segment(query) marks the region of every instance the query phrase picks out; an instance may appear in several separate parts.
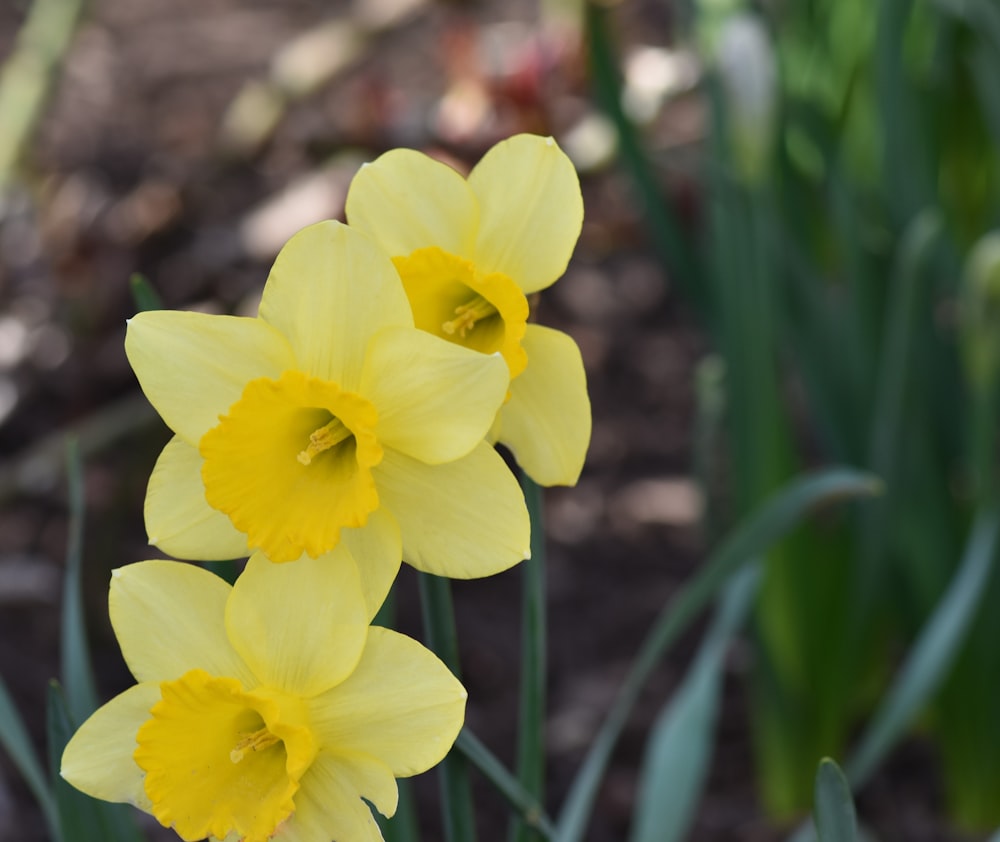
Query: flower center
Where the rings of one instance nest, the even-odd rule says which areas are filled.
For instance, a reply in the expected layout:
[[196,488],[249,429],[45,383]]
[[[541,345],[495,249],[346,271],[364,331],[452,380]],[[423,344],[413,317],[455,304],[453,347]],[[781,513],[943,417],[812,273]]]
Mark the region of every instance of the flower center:
[[308,447],[297,455],[297,460],[303,465],[310,465],[314,457],[320,453],[325,451],[344,441],[352,435],[351,431],[337,418],[333,418],[326,424],[310,434]]
[[415,250],[409,256],[392,258],[411,304],[416,327],[456,343],[484,353],[501,353],[507,363],[512,379],[521,373],[527,365],[527,356],[521,342],[525,334],[529,308],[527,300],[517,285],[503,273],[480,274],[471,262],[434,247]]
[[145,772],[144,787],[151,802],[154,816],[189,842],[211,836],[222,839],[234,831],[247,842],[266,842],[295,809],[294,799],[301,778],[317,754],[317,743],[306,723],[301,701],[293,698],[244,690],[238,679],[213,677],[201,670],[191,670],[178,679],[161,684],[161,700],[150,710],[150,718],[138,729],[134,759]]
[[342,390],[336,383],[321,380],[297,371],[285,371],[278,380],[263,377],[248,383],[240,399],[199,442],[206,501],[229,517],[235,527],[246,534],[249,548],[262,548],[273,562],[293,561],[305,553],[314,558],[335,548],[342,528],[360,528],[380,503],[371,470],[383,457],[374,430],[378,415],[373,405],[360,395]]

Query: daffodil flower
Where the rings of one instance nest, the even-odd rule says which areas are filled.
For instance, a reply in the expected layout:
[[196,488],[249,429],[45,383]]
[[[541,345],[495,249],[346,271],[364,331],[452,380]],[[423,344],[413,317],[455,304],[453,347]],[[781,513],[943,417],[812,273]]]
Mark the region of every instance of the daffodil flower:
[[507,369],[499,355],[487,357],[415,330],[408,302],[391,260],[365,235],[333,221],[312,225],[295,235],[279,253],[265,286],[256,319],[172,311],[143,312],[129,321],[125,350],[145,393],[175,434],[160,456],[149,483],[144,513],[150,542],[175,557],[208,560],[240,557],[259,547],[274,563],[324,555],[342,542],[387,589],[398,569],[400,556],[421,570],[452,577],[485,576],[507,568],[527,556],[529,525],[522,494],[511,472],[484,439],[507,390]]
[[72,737],[62,757],[61,775],[74,786],[97,799],[135,804],[187,840],[216,839],[249,842],[374,842],[383,839],[365,800],[390,817],[398,804],[395,778],[421,773],[443,759],[464,721],[465,689],[433,654],[405,635],[369,625],[357,568],[348,558],[334,565],[308,559],[294,565],[276,565],[256,554],[234,586],[196,566],[173,561],[145,561],[113,572],[109,600],[111,621],[127,664],[138,683],[97,710]]
[[498,414],[491,436],[509,448],[524,471],[541,485],[574,484],[579,477],[590,438],[591,418],[583,365],[577,344],[564,333],[528,322],[529,296],[551,285],[563,274],[582,228],[583,206],[577,175],[571,162],[551,138],[520,134],[493,146],[473,169],[467,180],[450,167],[414,150],[394,149],[361,168],[351,184],[345,207],[349,224],[372,235],[392,256],[401,276],[418,328],[482,353],[501,353],[511,375],[509,398]]

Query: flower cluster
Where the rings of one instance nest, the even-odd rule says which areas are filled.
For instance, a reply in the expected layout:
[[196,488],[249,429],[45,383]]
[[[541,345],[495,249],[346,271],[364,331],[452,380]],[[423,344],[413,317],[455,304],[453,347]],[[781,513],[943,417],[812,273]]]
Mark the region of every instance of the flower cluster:
[[410,149],[391,151],[360,170],[347,197],[347,224],[323,221],[296,234],[280,252],[268,277],[256,318],[167,311],[141,313],[129,322],[125,350],[145,394],[174,433],[154,467],[144,507],[150,543],[178,559],[213,560],[251,556],[234,587],[199,567],[172,561],[144,561],[114,571],[109,600],[112,625],[137,684],[98,710],[77,732],[63,755],[62,776],[95,798],[134,803],[185,839],[320,842],[382,839],[366,800],[386,817],[396,811],[396,778],[423,772],[446,755],[464,722],[465,690],[434,655],[406,636],[370,625],[404,561],[427,573],[464,578],[492,575],[528,557],[529,519],[519,484],[493,445],[504,444],[526,475],[543,485],[576,483],[590,439],[590,412],[580,351],[564,333],[529,323],[529,296],[552,284],[564,271],[582,226],[582,199],[573,166],[551,139],[522,135],[497,144],[466,178]]

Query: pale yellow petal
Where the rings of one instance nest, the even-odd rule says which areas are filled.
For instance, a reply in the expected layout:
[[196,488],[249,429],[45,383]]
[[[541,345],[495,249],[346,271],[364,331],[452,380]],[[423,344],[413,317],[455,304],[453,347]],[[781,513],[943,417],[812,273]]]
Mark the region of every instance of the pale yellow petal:
[[573,339],[564,333],[537,325],[529,325],[524,341],[529,361],[526,370],[511,383],[510,399],[501,410],[498,428],[500,442],[510,449],[522,469],[537,483],[544,486],[575,484],[582,470],[591,435],[591,412],[584,369],[579,349]]
[[491,575],[511,567],[529,555],[530,524],[521,489],[502,459],[489,445],[481,443],[467,456],[453,462],[431,467],[393,451],[387,451],[382,463],[374,471],[384,507],[396,518],[401,530],[404,560],[420,570],[454,578],[473,578]]
[[412,639],[390,630],[372,626],[363,657],[350,677],[337,687],[309,702],[310,717],[321,745],[337,747],[341,751],[370,755],[385,763],[398,778],[424,772],[443,759],[456,739],[464,720],[466,690],[434,654]]
[[375,162],[362,166],[352,181],[346,201],[346,216],[350,225],[371,235],[392,256],[405,256],[420,248],[436,246],[455,255],[469,257],[474,247],[478,213],[477,202],[465,179],[451,167],[414,150],[396,149],[383,154]]
[[231,589],[220,577],[194,565],[173,561],[155,560],[127,565],[113,571],[109,596],[110,618],[124,658],[132,674],[140,681],[162,681],[175,679],[192,669],[202,669],[213,675],[237,678],[249,688],[258,683],[229,641],[224,627],[224,611]]
[[474,261],[481,272],[500,272],[510,276],[527,295],[549,286],[564,273],[582,228],[583,206],[578,177],[572,163],[551,138],[522,134],[501,142],[488,151],[470,174],[469,184],[479,201],[480,221]]
[[161,698],[159,682],[147,682],[133,686],[101,707],[84,722],[71,739],[63,752],[60,773],[62,777],[79,790],[101,800],[131,804],[148,812],[152,811],[150,802],[144,791],[143,780],[144,774],[133,758],[138,730],[150,717],[150,709]]
[[333,381],[348,390],[356,391],[368,340],[381,328],[389,326],[412,326],[412,315],[398,275],[389,258],[369,237],[338,222],[326,221],[307,227],[292,237],[277,256],[264,289],[259,315],[288,338],[302,371],[312,376]]
[[213,508],[206,502],[201,473],[203,460],[197,449],[176,436],[166,446],[157,461],[149,481],[144,507],[145,522],[150,544],[177,558],[204,560],[224,560],[248,556],[247,536],[235,529],[227,516]]
[[[372,776],[367,770],[360,781],[352,775],[357,768],[345,765],[343,759],[331,753],[321,752],[301,780],[301,787],[295,798],[296,810],[287,822],[279,827],[272,838],[278,842],[383,842],[383,837],[370,808],[360,797],[369,795],[358,790],[358,785],[368,782]],[[380,792],[386,785],[382,784],[376,796],[385,802],[388,798]]]
[[196,445],[203,434],[218,423],[219,417],[240,397],[247,381],[262,376],[277,377],[282,371],[295,365],[290,346],[277,331],[258,319],[162,310],[141,313],[129,320],[125,344],[126,353],[145,394],[169,427],[191,445]]
[[505,397],[509,381],[507,365],[499,354],[483,354],[446,341],[420,330],[399,328],[382,331],[371,344],[362,377],[361,393],[374,403],[378,411],[376,434],[382,444],[429,464],[451,461],[465,455],[483,439]]
[[365,643],[368,613],[356,564],[348,551],[334,551],[314,559],[306,556],[288,564],[274,564],[262,553],[254,554],[236,583],[226,607],[225,622],[230,640],[262,683],[294,695],[311,696],[322,692],[343,680],[356,665]]
[[341,543],[351,554],[357,564],[368,611],[368,622],[372,620],[384,602],[401,567],[402,549],[399,527],[394,518],[383,509],[378,509],[370,515],[364,527],[356,529],[344,529],[341,533]]

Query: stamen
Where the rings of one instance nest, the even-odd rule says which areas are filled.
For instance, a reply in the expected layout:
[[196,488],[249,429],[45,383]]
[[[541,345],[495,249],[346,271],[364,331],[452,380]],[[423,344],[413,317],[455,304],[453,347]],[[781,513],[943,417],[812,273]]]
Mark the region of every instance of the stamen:
[[451,335],[458,333],[460,337],[464,339],[478,321],[496,314],[497,310],[491,303],[481,296],[476,296],[473,300],[463,305],[456,307],[454,311],[456,315],[455,319],[442,324],[442,329],[446,334]]
[[322,452],[331,448],[350,437],[352,433],[339,419],[333,418],[327,424],[311,433],[309,439],[310,443],[306,450],[301,451],[297,456],[298,462],[306,466],[310,465],[313,458]]
[[255,732],[244,734],[230,753],[230,759],[232,763],[237,764],[243,760],[247,751],[261,751],[270,747],[281,740],[270,732],[265,727]]

